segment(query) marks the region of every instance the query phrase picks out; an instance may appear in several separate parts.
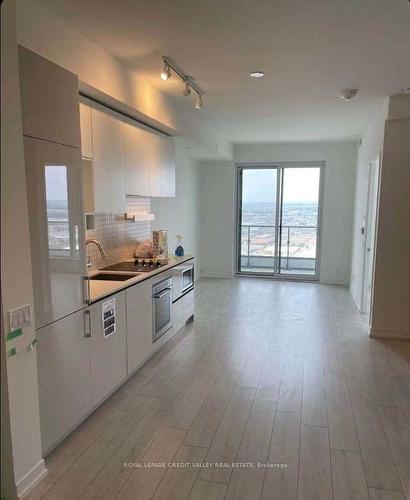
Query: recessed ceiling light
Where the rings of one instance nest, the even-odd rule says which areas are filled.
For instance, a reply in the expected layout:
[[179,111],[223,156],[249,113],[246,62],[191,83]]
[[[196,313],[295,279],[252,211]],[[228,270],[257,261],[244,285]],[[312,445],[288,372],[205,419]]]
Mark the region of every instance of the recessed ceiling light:
[[249,73],[249,76],[253,78],[263,78],[265,75],[265,73],[261,71],[253,71]]

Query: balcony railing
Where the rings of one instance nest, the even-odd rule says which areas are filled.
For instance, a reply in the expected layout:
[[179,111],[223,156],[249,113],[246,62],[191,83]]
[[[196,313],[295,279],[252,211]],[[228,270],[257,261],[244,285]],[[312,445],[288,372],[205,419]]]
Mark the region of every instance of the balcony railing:
[[[316,262],[317,226],[309,225],[282,225],[281,243],[280,247],[281,253],[280,270],[285,273],[300,272],[306,274],[315,274]],[[241,226],[242,230],[241,239],[241,269],[245,268],[248,270],[252,269],[259,270],[263,268],[268,271],[272,272],[275,267],[276,235],[276,225],[257,225],[245,224]]]

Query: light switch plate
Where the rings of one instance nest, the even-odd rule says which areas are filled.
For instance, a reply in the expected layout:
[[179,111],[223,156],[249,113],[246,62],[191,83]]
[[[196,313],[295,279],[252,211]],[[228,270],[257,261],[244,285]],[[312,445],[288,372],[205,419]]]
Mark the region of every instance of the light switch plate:
[[31,325],[31,305],[27,304],[18,308],[13,309],[9,311],[9,326],[10,330],[13,330]]

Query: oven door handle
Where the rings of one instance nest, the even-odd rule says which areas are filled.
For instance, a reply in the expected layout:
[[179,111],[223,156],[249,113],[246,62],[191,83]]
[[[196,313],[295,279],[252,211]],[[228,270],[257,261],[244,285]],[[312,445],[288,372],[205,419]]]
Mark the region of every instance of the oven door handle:
[[172,289],[171,288],[167,288],[159,294],[157,294],[153,295],[153,298],[157,299],[161,298],[171,292]]

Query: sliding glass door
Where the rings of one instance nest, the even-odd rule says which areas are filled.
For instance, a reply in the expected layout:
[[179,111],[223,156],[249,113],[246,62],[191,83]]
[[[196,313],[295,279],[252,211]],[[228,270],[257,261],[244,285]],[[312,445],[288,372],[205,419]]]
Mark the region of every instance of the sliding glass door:
[[313,279],[318,277],[318,260],[321,166],[294,166],[238,167],[238,215],[237,271],[241,274],[252,274]]

